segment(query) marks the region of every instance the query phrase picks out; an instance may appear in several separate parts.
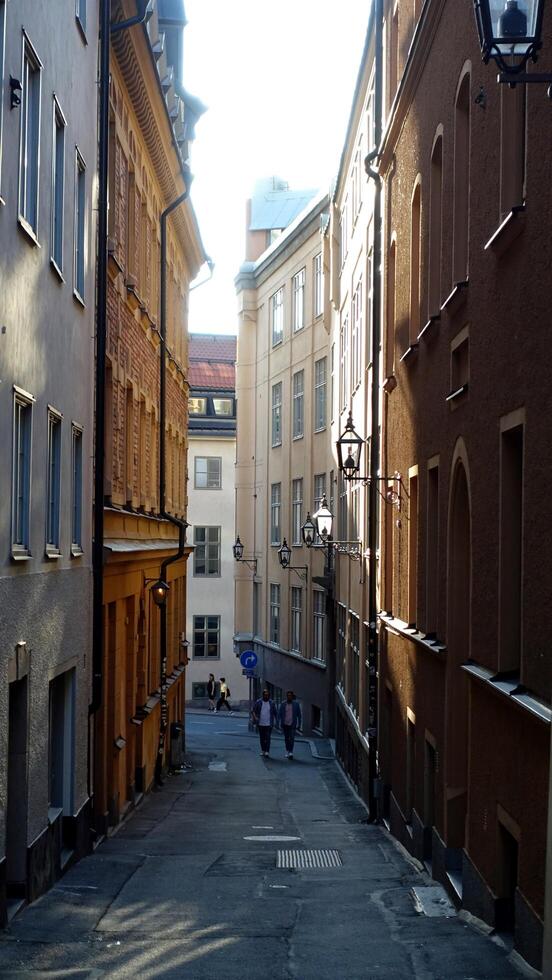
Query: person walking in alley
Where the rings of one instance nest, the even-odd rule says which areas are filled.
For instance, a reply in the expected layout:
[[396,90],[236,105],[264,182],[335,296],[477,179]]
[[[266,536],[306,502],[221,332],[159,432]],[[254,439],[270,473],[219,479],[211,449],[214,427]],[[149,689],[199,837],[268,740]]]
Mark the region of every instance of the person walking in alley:
[[286,701],[281,704],[279,710],[279,721],[284,733],[286,755],[288,759],[293,759],[293,752],[296,729],[301,726],[302,717],[300,705],[295,699],[293,691],[287,691]]
[[216,684],[214,674],[210,672],[209,677],[207,684],[207,691],[209,702],[209,710],[214,712],[215,708],[215,704]]
[[268,757],[270,750],[271,734],[273,725],[277,724],[277,711],[274,702],[270,699],[268,690],[264,688],[262,697],[255,702],[252,712],[252,718],[258,728],[262,757]]
[[224,705],[232,716],[233,714],[229,702],[230,690],[224,677],[220,677],[220,681],[219,698],[216,705],[215,712],[219,711]]

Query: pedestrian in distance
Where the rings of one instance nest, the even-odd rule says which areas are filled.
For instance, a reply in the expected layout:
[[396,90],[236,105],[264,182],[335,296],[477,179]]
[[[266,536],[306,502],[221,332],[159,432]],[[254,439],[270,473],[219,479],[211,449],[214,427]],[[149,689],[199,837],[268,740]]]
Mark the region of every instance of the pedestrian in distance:
[[295,736],[297,728],[301,726],[302,720],[301,709],[299,704],[295,699],[294,693],[291,690],[286,693],[286,701],[281,703],[279,709],[279,721],[284,734],[286,755],[289,760],[293,759],[293,752]]
[[252,720],[257,725],[259,734],[261,753],[263,757],[269,757],[272,727],[277,724],[277,711],[274,702],[270,699],[268,690],[264,688],[262,697],[255,702],[252,711]]
[[215,706],[216,684],[214,674],[210,672],[209,679],[207,683],[207,691],[209,702],[209,711],[215,711]]
[[219,698],[216,705],[215,712],[220,711],[223,706],[225,706],[230,714],[233,715],[229,702],[230,693],[231,693],[224,677],[220,678]]

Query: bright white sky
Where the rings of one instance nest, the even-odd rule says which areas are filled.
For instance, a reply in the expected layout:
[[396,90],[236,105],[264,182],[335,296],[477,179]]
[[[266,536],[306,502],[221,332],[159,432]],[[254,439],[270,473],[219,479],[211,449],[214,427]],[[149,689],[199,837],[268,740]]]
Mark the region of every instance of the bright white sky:
[[216,263],[212,281],[190,292],[190,332],[237,333],[234,279],[244,258],[245,203],[257,179],[276,175],[289,182],[292,189],[327,189],[336,175],[368,24],[370,0],[214,0],[186,0],[184,86],[209,107],[196,126],[196,138],[191,148],[192,198],[206,251]]

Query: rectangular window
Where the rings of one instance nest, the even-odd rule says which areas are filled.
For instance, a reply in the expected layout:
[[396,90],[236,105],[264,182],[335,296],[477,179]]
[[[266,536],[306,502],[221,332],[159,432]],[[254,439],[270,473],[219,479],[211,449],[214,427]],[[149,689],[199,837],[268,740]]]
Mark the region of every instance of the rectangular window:
[[353,224],[356,220],[361,204],[361,193],[362,139],[355,155],[352,174],[352,210]]
[[350,662],[350,681],[349,704],[354,714],[358,719],[359,709],[360,667],[360,643],[359,620],[357,615],[350,613],[349,620],[349,640]]
[[[314,475],[314,497],[313,514],[322,506],[322,502],[326,492],[326,473]],[[315,545],[321,545],[322,541],[318,533],[315,533],[314,542]]]
[[279,545],[281,542],[280,515],[281,511],[281,483],[272,484],[271,489],[271,545]]
[[193,617],[193,658],[204,659],[220,659],[220,616],[203,615]]
[[276,447],[282,444],[282,382],[279,382],[272,386],[272,447]]
[[342,209],[340,218],[341,232],[341,266],[343,266],[348,252],[349,240],[348,215],[348,200],[346,199]]
[[54,142],[52,158],[52,197],[51,258],[60,273],[63,273],[63,232],[64,210],[64,177],[65,155],[65,134],[66,122],[57,100],[54,97],[53,124],[53,136]]
[[277,584],[270,584],[270,641],[275,644],[279,644],[280,640],[280,586]]
[[314,278],[314,287],[313,291],[314,295],[314,316],[317,317],[321,315],[323,311],[323,276],[322,253],[318,253],[314,258],[313,262]]
[[48,413],[48,461],[47,486],[46,549],[48,553],[59,554],[60,548],[60,493],[61,471],[61,446],[62,416],[49,408]]
[[86,33],[86,8],[87,0],[76,0],[76,17],[78,22],[84,33]]
[[303,479],[294,479],[292,482],[292,544],[299,547],[302,543],[302,527],[303,489]]
[[[3,115],[4,91],[4,67],[5,37],[6,5],[5,0],[0,0],[0,176],[1,174],[2,151]],[[1,185],[0,190],[1,193]]]
[[41,72],[42,66],[27,36],[24,34],[22,82],[20,113],[20,160],[19,183],[19,219],[36,238],[38,230],[39,159],[40,125]]
[[351,540],[356,541],[360,539],[360,488],[358,485],[351,488]]
[[331,347],[331,363],[330,367],[331,379],[330,402],[330,418],[333,423],[335,408],[335,342]]
[[337,607],[337,650],[336,677],[337,685],[343,690],[345,682],[346,638],[346,618],[347,612],[346,608],[343,604],[339,603]]
[[74,555],[82,553],[82,452],[83,434],[80,428],[73,426],[72,431],[72,515],[71,550]]
[[340,407],[343,411],[346,408],[349,395],[348,380],[348,356],[349,334],[349,320],[348,315],[343,317],[341,324],[340,335]]
[[234,412],[234,401],[230,398],[215,398],[213,400],[214,415],[226,417],[232,417]]
[[326,425],[326,386],[327,360],[325,357],[315,362],[315,376],[314,425],[315,431],[320,431],[324,429]]
[[218,577],[221,573],[221,528],[216,526],[202,527],[195,526],[194,531],[194,577]]
[[272,345],[273,347],[281,343],[283,339],[284,300],[284,290],[282,286],[271,298],[272,334]]
[[361,381],[362,369],[362,336],[363,320],[362,297],[362,280],[360,280],[354,292],[352,304],[352,345],[351,358],[352,380],[352,389],[354,391]]
[[189,415],[200,415],[204,416],[207,415],[207,398],[203,397],[190,397],[188,401],[188,409]]
[[302,589],[299,587],[291,587],[291,649],[295,652],[301,652],[302,648]]
[[439,566],[438,562],[439,552],[439,467],[437,463],[428,466],[427,477],[427,540],[426,579],[426,621],[425,625],[426,633],[437,635],[437,622],[439,587]]
[[461,396],[465,396],[469,388],[469,327],[464,327],[451,343],[450,378],[451,376],[451,389],[446,398],[452,410],[459,402],[463,401]]
[[326,662],[326,641],[325,637],[326,623],[325,605],[326,601],[325,593],[316,589],[313,593],[313,655],[315,659],[322,662]]
[[222,485],[221,479],[222,461],[222,457],[202,457],[196,456],[194,459],[194,487],[200,489],[221,489]]
[[343,540],[348,540],[348,518],[347,495],[347,484],[341,472],[339,472],[339,486],[338,495],[339,499],[338,522],[338,537]]
[[300,370],[293,375],[293,438],[295,439],[303,437],[304,431],[304,371]]
[[519,673],[521,664],[522,628],[523,548],[523,478],[524,434],[523,423],[505,429],[505,423],[512,421],[506,418],[502,423],[500,454],[500,553],[499,580],[499,671],[514,671]]
[[58,809],[63,809],[64,816],[73,815],[74,734],[75,702],[75,669],[60,674],[50,681],[49,688],[48,762],[49,806]]
[[77,295],[84,303],[85,297],[85,269],[86,265],[85,246],[86,211],[86,169],[84,161],[77,148],[76,154],[75,214],[74,241],[74,288]]
[[304,327],[305,320],[304,311],[305,283],[305,268],[292,277],[293,304],[293,331],[296,332],[300,330]]
[[408,623],[414,626],[417,622],[417,576],[418,554],[418,475],[416,471],[409,475],[409,534],[408,557]]
[[15,556],[28,554],[30,547],[30,508],[31,462],[32,411],[33,397],[16,389],[14,396],[13,472],[12,483],[12,552]]

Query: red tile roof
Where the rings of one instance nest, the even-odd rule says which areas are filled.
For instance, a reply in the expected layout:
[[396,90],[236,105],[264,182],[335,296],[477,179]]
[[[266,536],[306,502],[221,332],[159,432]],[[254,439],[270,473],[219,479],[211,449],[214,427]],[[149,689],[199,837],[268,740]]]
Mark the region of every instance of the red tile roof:
[[235,388],[235,367],[234,363],[223,363],[211,360],[209,361],[194,361],[190,360],[189,373],[189,383],[192,388],[211,389],[209,388],[232,390]]
[[194,361],[217,362],[229,362],[234,363],[236,358],[237,339],[235,336],[223,335],[191,334],[189,340],[189,357],[190,363]]

